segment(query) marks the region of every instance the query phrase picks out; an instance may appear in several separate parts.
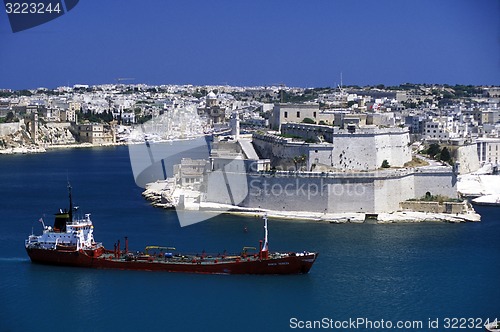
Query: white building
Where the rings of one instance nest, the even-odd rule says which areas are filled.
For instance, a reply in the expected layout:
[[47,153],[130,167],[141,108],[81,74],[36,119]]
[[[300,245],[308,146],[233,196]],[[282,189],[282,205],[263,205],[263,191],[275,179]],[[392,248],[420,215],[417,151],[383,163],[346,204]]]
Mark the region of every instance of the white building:
[[320,112],[319,108],[319,104],[299,104],[279,103],[274,106],[271,119],[271,127],[276,130],[280,129],[281,124],[293,122],[294,123],[298,123],[302,122],[306,118],[310,118],[316,122]]
[[430,140],[447,140],[451,138],[455,138],[458,136],[454,132],[454,128],[453,117],[444,116],[442,117],[436,117],[431,119],[424,124],[424,130],[423,134],[425,139]]
[[500,138],[479,138],[476,142],[479,161],[481,163],[490,163],[498,165],[500,158]]

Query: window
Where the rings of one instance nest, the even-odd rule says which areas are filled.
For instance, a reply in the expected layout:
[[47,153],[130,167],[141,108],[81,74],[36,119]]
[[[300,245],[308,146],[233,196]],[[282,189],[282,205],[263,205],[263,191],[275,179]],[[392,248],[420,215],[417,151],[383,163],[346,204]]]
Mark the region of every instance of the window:
[[317,113],[315,110],[313,113],[313,117],[317,118],[315,117],[317,117]]
[[300,115],[300,111],[297,111],[297,116],[299,119]]
[[286,110],[284,113],[284,118],[287,118],[288,114],[288,113]]

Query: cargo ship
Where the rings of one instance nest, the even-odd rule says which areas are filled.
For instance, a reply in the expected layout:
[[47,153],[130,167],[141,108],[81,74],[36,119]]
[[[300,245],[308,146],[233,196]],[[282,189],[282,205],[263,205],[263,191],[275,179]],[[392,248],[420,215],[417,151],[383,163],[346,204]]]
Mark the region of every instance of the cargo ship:
[[121,249],[120,241],[114,244],[113,249],[106,249],[102,243],[95,242],[93,234],[94,227],[89,214],[85,214],[82,218],[74,217],[74,210],[72,199],[71,187],[68,183],[69,203],[69,209],[61,209],[55,215],[55,220],[53,226],[46,226],[41,218],[43,233],[39,235],[30,234],[25,241],[25,247],[28,255],[33,263],[94,268],[176,272],[216,274],[303,274],[308,273],[318,256],[317,252],[269,252],[268,243],[268,227],[266,215],[264,219],[264,240],[259,241],[259,249],[252,247],[244,247],[241,253],[235,254],[187,254],[176,253],[175,247],[147,246],[144,251],[129,251],[128,238],[125,237],[124,250]]

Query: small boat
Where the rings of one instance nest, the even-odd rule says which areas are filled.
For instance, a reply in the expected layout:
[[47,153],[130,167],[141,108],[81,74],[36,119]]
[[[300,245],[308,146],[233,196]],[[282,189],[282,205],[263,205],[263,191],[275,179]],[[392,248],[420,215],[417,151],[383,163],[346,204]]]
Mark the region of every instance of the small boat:
[[94,227],[89,214],[85,214],[83,218],[74,218],[72,200],[71,187],[68,183],[69,201],[69,209],[61,210],[55,214],[55,221],[53,227],[44,225],[42,218],[43,231],[41,235],[30,234],[25,241],[25,250],[33,263],[95,268],[198,273],[215,274],[303,274],[308,273],[318,256],[317,252],[269,252],[268,243],[268,225],[266,216],[264,216],[264,227],[265,233],[264,240],[259,241],[259,250],[253,247],[244,247],[241,253],[235,254],[188,254],[174,253],[175,248],[160,246],[147,246],[143,252],[135,252],[129,251],[128,238],[125,236],[125,249],[121,250],[119,241],[115,244],[113,249],[106,249],[101,243],[95,242],[93,234]]

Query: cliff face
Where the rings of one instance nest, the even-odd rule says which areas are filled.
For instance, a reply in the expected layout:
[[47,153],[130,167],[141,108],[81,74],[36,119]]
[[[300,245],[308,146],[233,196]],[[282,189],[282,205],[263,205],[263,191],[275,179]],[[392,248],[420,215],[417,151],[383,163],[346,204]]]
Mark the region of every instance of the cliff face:
[[19,124],[16,130],[14,127],[13,129],[5,132],[0,137],[0,150],[4,150],[22,148],[41,146],[53,144],[72,144],[76,142],[74,137],[70,131],[70,125],[62,123],[48,123],[39,125],[35,135],[29,132],[24,124]]
[[72,144],[76,143],[75,138],[70,130],[70,123],[47,123],[47,124],[40,126],[37,131],[37,144]]
[[33,140],[32,142],[31,136],[26,130],[25,125],[19,125],[17,129],[11,131],[1,136],[0,137],[0,149],[11,149],[33,145]]

